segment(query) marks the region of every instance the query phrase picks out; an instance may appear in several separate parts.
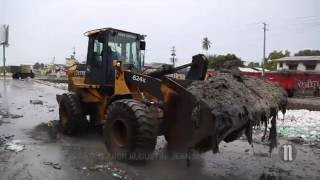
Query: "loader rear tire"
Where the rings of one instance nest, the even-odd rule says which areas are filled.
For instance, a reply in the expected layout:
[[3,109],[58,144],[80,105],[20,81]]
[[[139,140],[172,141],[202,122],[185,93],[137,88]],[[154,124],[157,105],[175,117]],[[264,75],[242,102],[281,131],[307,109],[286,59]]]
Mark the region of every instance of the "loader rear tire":
[[73,136],[80,134],[82,132],[86,131],[88,127],[88,122],[86,119],[82,110],[81,104],[78,97],[74,94],[66,93],[62,95],[59,104],[59,115],[60,119],[59,123],[61,132],[68,135]]
[[122,100],[118,100],[109,105],[106,116],[106,120],[103,131],[104,135],[105,144],[108,150],[115,159],[122,160],[146,160],[150,154],[154,151],[156,143],[157,137],[156,126],[153,119],[150,115],[150,113],[147,106],[138,101],[131,99],[124,99]]

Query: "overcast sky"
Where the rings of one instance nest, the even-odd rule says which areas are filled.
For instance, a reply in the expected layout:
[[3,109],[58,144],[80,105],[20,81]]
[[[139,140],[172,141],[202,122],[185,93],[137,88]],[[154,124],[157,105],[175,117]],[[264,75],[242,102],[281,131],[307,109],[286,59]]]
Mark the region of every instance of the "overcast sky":
[[104,27],[112,27],[140,33],[147,35],[147,45],[146,58],[147,62],[169,62],[171,46],[176,46],[178,62],[180,64],[189,62],[193,54],[204,53],[201,47],[202,38],[207,36],[213,44],[209,51],[210,54],[218,54],[233,53],[247,61],[258,61],[262,60],[263,38],[262,22],[268,23],[267,42],[267,52],[274,50],[288,50],[295,52],[301,49],[320,49],[320,0],[314,0],[189,0],[50,0],[0,0],[0,24],[10,24],[10,45],[7,49],[7,64],[14,64],[44,62],[49,63],[55,55],[55,63],[64,63],[66,58],[72,53],[72,47],[76,47],[77,58],[84,60],[86,56],[87,47],[87,38],[82,34],[87,30]]

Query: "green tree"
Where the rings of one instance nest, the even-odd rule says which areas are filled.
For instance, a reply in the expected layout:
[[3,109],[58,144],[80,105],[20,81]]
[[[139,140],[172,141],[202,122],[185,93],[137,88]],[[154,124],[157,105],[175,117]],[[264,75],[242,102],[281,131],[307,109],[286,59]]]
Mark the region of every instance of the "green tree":
[[208,38],[209,37],[204,37],[202,43],[202,48],[208,53],[209,48],[210,48],[212,43],[211,42]]
[[272,71],[276,70],[277,64],[276,58],[277,59],[284,57],[290,56],[290,52],[287,50],[286,49],[283,53],[283,51],[279,51],[275,50],[270,53],[269,54],[267,58],[268,60],[265,65],[265,69],[272,70]]
[[40,63],[36,62],[33,66],[33,69],[37,69],[36,70],[40,69]]
[[301,50],[297,53],[294,54],[294,56],[320,56],[320,50],[314,50],[304,49],[306,50]]
[[234,54],[228,54],[224,55],[214,55],[208,56],[209,66],[209,68],[216,69],[214,70],[226,69],[230,69],[233,67],[243,67],[243,61],[238,57]]
[[260,67],[260,64],[257,62],[250,62],[248,65],[248,67],[252,68],[256,67]]

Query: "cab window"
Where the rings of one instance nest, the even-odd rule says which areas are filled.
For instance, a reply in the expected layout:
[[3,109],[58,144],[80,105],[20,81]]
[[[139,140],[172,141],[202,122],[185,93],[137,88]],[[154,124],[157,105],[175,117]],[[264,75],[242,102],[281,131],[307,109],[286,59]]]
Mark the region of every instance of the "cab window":
[[136,36],[129,34],[121,33],[119,33],[115,35],[111,35],[108,42],[108,46],[107,48],[109,52],[111,55],[112,60],[120,60],[124,62],[124,64],[128,64],[133,65],[133,66],[136,70],[140,70],[141,68],[140,54],[138,46],[139,45]]

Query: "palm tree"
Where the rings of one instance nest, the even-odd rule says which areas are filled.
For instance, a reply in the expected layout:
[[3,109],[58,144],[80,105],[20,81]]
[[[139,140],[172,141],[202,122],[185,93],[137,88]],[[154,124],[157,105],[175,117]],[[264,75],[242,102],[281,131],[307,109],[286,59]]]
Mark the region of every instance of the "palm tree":
[[208,54],[208,49],[210,48],[212,43],[210,41],[208,38],[209,37],[204,37],[202,43],[202,47]]

